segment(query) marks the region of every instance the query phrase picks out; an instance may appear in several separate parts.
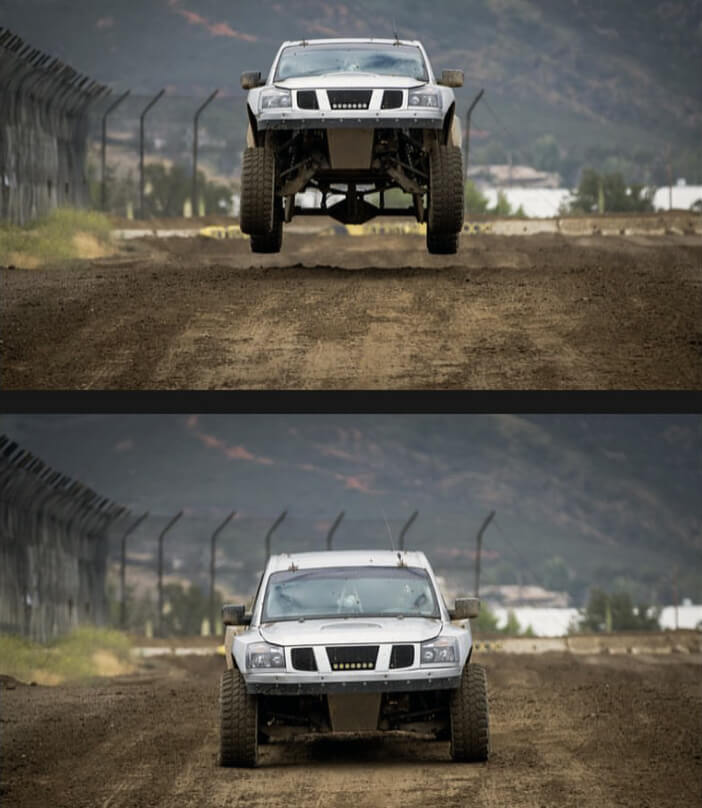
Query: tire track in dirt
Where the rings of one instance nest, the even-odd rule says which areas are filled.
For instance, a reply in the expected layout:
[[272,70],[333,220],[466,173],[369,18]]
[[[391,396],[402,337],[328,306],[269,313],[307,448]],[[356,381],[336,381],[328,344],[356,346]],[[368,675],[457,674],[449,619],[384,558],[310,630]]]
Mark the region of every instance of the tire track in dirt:
[[491,707],[492,753],[488,764],[457,764],[450,761],[447,743],[388,737],[352,741],[320,740],[261,746],[259,769],[222,769],[217,764],[217,679],[224,666],[220,657],[186,657],[158,664],[146,673],[79,686],[25,687],[0,691],[0,720],[2,724],[2,760],[0,784],[3,806],[74,808],[191,808],[237,806],[256,808],[289,808],[300,806],[417,808],[438,803],[443,808],[463,806],[571,806],[581,808],[656,805],[686,808],[698,799],[702,765],[699,717],[702,706],[702,657],[693,654],[660,656],[576,656],[553,652],[541,655],[482,654],[480,661],[487,665]]
[[29,271],[0,270],[2,343],[1,385],[5,388],[208,389],[393,389],[702,389],[702,236],[628,240],[614,236],[571,240],[557,236],[464,238],[459,256],[428,256],[419,237],[344,238],[291,236],[279,256],[251,256],[246,243],[191,239],[144,240],[134,246],[138,257],[104,259],[61,268]]

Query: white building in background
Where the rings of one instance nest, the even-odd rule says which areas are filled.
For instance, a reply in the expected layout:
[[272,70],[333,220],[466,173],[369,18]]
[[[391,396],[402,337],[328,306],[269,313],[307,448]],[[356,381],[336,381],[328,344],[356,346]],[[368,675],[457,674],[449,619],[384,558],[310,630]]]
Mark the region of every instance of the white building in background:
[[687,185],[684,180],[678,180],[677,184],[671,187],[661,187],[656,190],[653,199],[653,206],[656,211],[663,211],[671,209],[688,211],[693,210],[693,206],[699,204],[699,210],[702,211],[702,185]]
[[[510,611],[514,614],[523,632],[530,626],[535,636],[546,637],[557,637],[566,635],[575,628],[582,616],[582,611],[575,608],[545,608],[522,606],[510,608],[500,606],[490,609],[498,620],[498,628],[505,628]],[[702,605],[695,605],[686,600],[677,607],[677,629],[702,630]],[[662,630],[672,630],[676,628],[675,606],[664,606],[660,612],[659,621]]]
[[497,607],[492,610],[498,620],[498,628],[504,628],[507,622],[509,613],[513,612],[523,632],[530,627],[535,635],[541,637],[558,637],[567,635],[575,626],[580,617],[580,611],[575,608],[555,608],[521,607],[509,608]]
[[481,193],[486,197],[491,208],[496,205],[499,191],[505,195],[514,213],[521,207],[528,218],[555,218],[563,212],[573,198],[572,192],[565,188],[501,188],[489,187],[481,189]]
[[[702,629],[702,605],[695,605],[685,599],[682,605],[677,606],[677,628],[682,629]],[[659,620],[662,629],[676,629],[676,607],[672,606],[667,606],[662,609]]]

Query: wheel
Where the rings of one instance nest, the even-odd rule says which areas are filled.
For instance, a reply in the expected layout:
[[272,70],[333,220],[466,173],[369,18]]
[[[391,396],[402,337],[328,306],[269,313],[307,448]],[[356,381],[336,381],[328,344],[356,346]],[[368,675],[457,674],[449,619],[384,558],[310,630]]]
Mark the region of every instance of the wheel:
[[264,147],[246,148],[243,154],[240,209],[240,227],[242,232],[252,236],[268,236],[275,228],[275,193],[276,173],[275,156],[272,150]]
[[460,687],[451,694],[450,707],[451,755],[454,761],[469,762],[487,761],[489,753],[489,715],[487,689],[487,679],[485,669],[482,665],[468,664],[464,667]]
[[253,767],[257,765],[257,720],[257,699],[255,695],[249,695],[246,691],[244,679],[237,669],[228,669],[223,674],[220,681],[220,765],[225,766]]
[[457,233],[453,234],[441,234],[437,235],[432,233],[427,228],[427,248],[430,254],[456,254],[458,250],[459,235]]
[[263,235],[250,235],[250,242],[252,253],[277,253],[281,251],[283,232],[283,213],[282,202],[276,200],[274,212],[274,222],[272,230]]
[[443,254],[454,254],[458,247],[458,235],[463,227],[464,215],[464,194],[462,154],[459,148],[451,145],[435,144],[430,155],[429,205],[427,215],[427,247],[430,253]]

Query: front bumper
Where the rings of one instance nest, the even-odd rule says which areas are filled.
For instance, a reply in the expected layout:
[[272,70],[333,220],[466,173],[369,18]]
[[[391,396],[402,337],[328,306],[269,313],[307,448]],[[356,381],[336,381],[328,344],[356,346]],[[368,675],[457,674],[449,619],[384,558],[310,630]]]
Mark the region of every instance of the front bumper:
[[339,128],[352,129],[441,129],[443,125],[443,116],[441,111],[425,109],[387,113],[357,111],[351,115],[334,112],[316,111],[267,111],[258,115],[257,124],[259,130],[297,130]]
[[367,673],[345,677],[341,674],[320,674],[260,673],[244,674],[247,692],[251,694],[280,695],[317,695],[329,693],[364,693],[426,691],[457,689],[460,685],[462,670],[458,667],[425,670],[409,669],[402,671]]

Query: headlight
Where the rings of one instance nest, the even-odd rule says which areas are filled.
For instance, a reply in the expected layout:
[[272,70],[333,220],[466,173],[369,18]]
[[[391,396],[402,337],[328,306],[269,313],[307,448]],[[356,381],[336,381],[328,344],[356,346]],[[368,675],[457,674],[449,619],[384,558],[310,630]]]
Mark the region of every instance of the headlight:
[[428,642],[422,643],[420,653],[421,661],[421,665],[454,664],[458,661],[458,649],[457,640],[450,638],[443,638],[439,638]]
[[441,105],[441,97],[439,93],[435,91],[422,89],[424,90],[419,90],[409,91],[408,98],[409,107],[427,107],[439,109]]
[[246,655],[246,664],[247,670],[253,669],[280,668],[285,668],[284,648],[262,642],[248,645]]
[[263,91],[261,94],[262,109],[269,109],[290,108],[292,105],[291,93],[286,90],[280,90],[274,89]]

